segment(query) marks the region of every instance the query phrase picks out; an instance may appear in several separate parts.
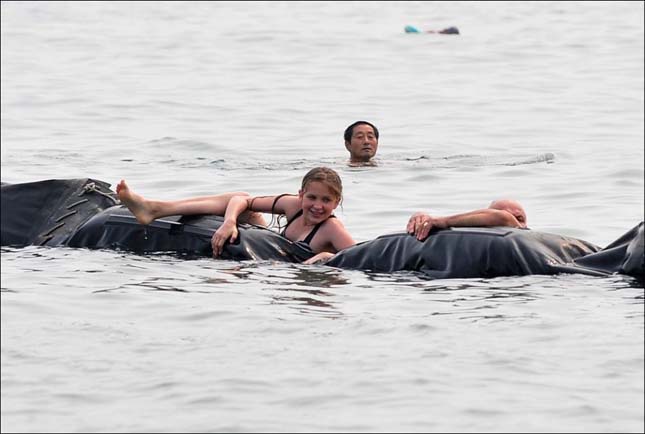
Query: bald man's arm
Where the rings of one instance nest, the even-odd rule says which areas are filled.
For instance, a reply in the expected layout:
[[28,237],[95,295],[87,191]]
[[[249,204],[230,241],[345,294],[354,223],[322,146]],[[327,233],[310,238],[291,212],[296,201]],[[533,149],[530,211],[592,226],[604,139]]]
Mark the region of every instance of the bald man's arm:
[[445,217],[438,217],[438,227],[442,228],[453,227],[473,226],[478,227],[499,226],[520,227],[518,220],[509,212],[505,210],[489,209],[477,210]]
[[509,211],[486,208],[444,217],[439,216],[435,217],[424,213],[415,213],[410,219],[407,227],[408,233],[413,234],[420,240],[426,239],[428,235],[433,227],[439,228],[460,227],[479,227],[504,226],[518,228],[522,226],[514,216]]

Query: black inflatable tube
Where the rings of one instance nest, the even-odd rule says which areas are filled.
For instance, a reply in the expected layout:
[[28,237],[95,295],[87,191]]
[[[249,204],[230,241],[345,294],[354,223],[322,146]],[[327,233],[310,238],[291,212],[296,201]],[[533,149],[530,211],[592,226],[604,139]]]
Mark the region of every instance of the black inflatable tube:
[[[643,278],[645,273],[643,221],[604,249],[583,240],[531,230],[508,228],[453,228],[434,232],[422,243],[406,233],[389,234],[358,244],[335,255],[326,265],[335,267],[380,272],[414,271],[430,278],[473,278],[541,274],[578,273],[596,276],[605,276],[617,273]],[[97,249],[117,249],[141,254],[163,252],[192,257],[212,256],[210,238],[222,223],[222,218],[214,216],[176,216],[156,220],[145,226],[140,225],[127,209],[117,204],[116,196],[107,183],[87,178],[51,180],[19,184],[2,184],[2,198],[1,245],[21,247],[29,245],[58,246]],[[222,258],[236,260],[270,260],[300,262],[312,256],[312,252],[268,229],[240,224],[238,241],[225,246]]]

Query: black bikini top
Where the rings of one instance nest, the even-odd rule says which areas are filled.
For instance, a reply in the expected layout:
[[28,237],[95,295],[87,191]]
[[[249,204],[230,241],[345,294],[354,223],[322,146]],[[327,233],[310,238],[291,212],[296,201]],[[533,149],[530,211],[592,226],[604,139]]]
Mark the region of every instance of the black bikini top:
[[[300,241],[310,246],[310,244],[318,230],[326,221],[325,219],[314,226],[314,227],[307,236],[304,240]],[[281,233],[282,236],[286,237],[286,231],[290,224],[294,221],[299,217],[304,214],[301,208],[293,217],[292,219],[288,221],[285,227]],[[335,216],[331,214],[330,218],[335,218]]]
[[[296,242],[299,243],[305,243],[308,247],[315,235],[319,229],[325,222],[325,220],[317,224],[313,228],[304,240]],[[288,221],[286,225],[280,234],[286,238],[286,231],[290,224],[294,221],[299,217],[304,214],[301,208],[293,217],[292,219]],[[280,198],[289,194],[281,194],[275,198],[272,207],[272,214],[274,214],[274,209],[277,202]],[[335,218],[335,216],[331,214],[330,218]]]

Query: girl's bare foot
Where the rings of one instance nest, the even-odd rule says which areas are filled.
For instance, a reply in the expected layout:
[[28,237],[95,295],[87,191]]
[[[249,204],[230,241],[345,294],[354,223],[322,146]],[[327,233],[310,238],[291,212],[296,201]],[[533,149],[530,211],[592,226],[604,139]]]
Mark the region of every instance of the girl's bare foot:
[[151,206],[147,200],[141,196],[131,191],[125,181],[121,180],[117,186],[116,191],[120,200],[134,215],[139,223],[146,225],[150,223],[155,218],[151,208]]

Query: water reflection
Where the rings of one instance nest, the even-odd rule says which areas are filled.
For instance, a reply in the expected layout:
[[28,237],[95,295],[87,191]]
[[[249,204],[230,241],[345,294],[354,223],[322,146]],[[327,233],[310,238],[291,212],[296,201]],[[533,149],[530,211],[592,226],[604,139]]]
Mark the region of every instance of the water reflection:
[[187,280],[183,279],[176,279],[164,277],[149,277],[142,281],[134,283],[127,283],[116,287],[100,289],[91,292],[96,294],[101,293],[109,293],[124,290],[134,289],[139,290],[165,291],[186,293],[191,291],[180,286],[185,286]]
[[[181,279],[175,279],[164,277],[152,277],[140,283],[136,284],[136,287],[141,287],[148,290],[158,291],[183,292],[189,292],[187,289],[180,288],[181,284],[185,284],[187,280]],[[177,284],[173,282],[178,282]]]
[[336,318],[344,315],[331,300],[336,296],[330,289],[335,287],[348,286],[351,282],[343,271],[326,267],[315,267],[298,264],[250,261],[246,262],[216,261],[184,261],[169,257],[135,257],[136,266],[129,262],[126,266],[138,268],[133,274],[141,277],[134,280],[125,273],[129,281],[112,287],[97,289],[93,293],[104,293],[120,291],[156,291],[186,293],[229,293],[236,288],[242,288],[248,295],[247,303],[256,303],[253,297],[258,294],[269,299],[269,305],[284,305],[302,314],[328,318]]
[[335,297],[334,293],[326,290],[334,287],[350,285],[350,281],[344,276],[342,271],[323,267],[314,267],[297,264],[270,268],[260,281],[267,291],[275,291],[279,293],[270,293],[271,304],[284,305],[294,309],[302,314],[330,318],[337,318],[344,314],[328,299]]
[[[279,282],[282,285],[296,286],[301,285],[309,287],[324,288],[328,288],[350,284],[350,280],[345,276],[343,270],[335,269],[327,267],[315,267],[299,264],[279,262],[248,261],[250,262],[236,263],[236,265],[219,266],[215,268],[216,271],[238,279],[249,280],[255,280],[261,283],[271,285]],[[217,282],[221,281],[230,283],[233,280],[226,280],[224,276],[216,277],[209,277],[207,281]]]
[[[639,277],[620,276],[621,287],[637,288],[645,291],[645,276]],[[642,291],[637,298],[643,299],[644,294]]]
[[[389,273],[363,273],[367,281],[372,283],[365,285],[369,288],[389,289],[395,293],[397,302],[401,301],[400,305],[409,315],[416,310],[418,315],[439,316],[448,316],[455,319],[473,322],[525,321],[534,318],[535,303],[550,297],[554,293],[561,293],[563,284],[560,278],[553,276],[517,276],[493,278],[429,279],[420,273],[408,272]],[[554,287],[556,291],[550,291],[548,287]]]
[[330,288],[340,286],[349,285],[350,281],[343,274],[342,270],[339,270],[326,267],[314,267],[296,264],[291,268],[293,272],[290,277],[293,279],[293,284],[299,284],[321,288]]
[[458,168],[486,166],[511,166],[537,164],[541,163],[552,164],[555,160],[555,155],[549,152],[530,155],[509,154],[507,155],[454,155],[443,157],[431,157],[424,155],[404,158],[405,160],[428,164],[435,168]]
[[[286,295],[282,296],[278,295],[271,295],[272,300],[270,304],[283,305],[293,309],[302,314],[335,319],[343,316],[343,313],[334,306],[334,304],[311,297],[296,296]],[[294,290],[291,289],[277,289],[290,292]],[[328,296],[332,294],[324,294]]]
[[635,277],[623,275],[615,275],[603,278],[603,284],[607,289],[607,290],[612,292],[619,291],[624,295],[624,298],[636,300],[637,304],[642,304],[645,299],[645,277]]
[[641,289],[636,293],[632,293],[630,297],[643,300],[645,279],[626,275],[616,275],[601,277],[578,274],[539,275],[517,276],[507,276],[491,278],[445,279],[430,279],[423,273],[411,271],[404,271],[392,273],[379,273],[366,271],[362,272],[368,280],[374,282],[375,286],[386,284],[416,288],[428,293],[458,291],[465,291],[475,289],[484,293],[477,297],[481,299],[491,299],[514,298],[526,300],[538,299],[550,289],[557,290],[567,286],[568,280],[575,280],[577,285],[605,288],[609,290]]

